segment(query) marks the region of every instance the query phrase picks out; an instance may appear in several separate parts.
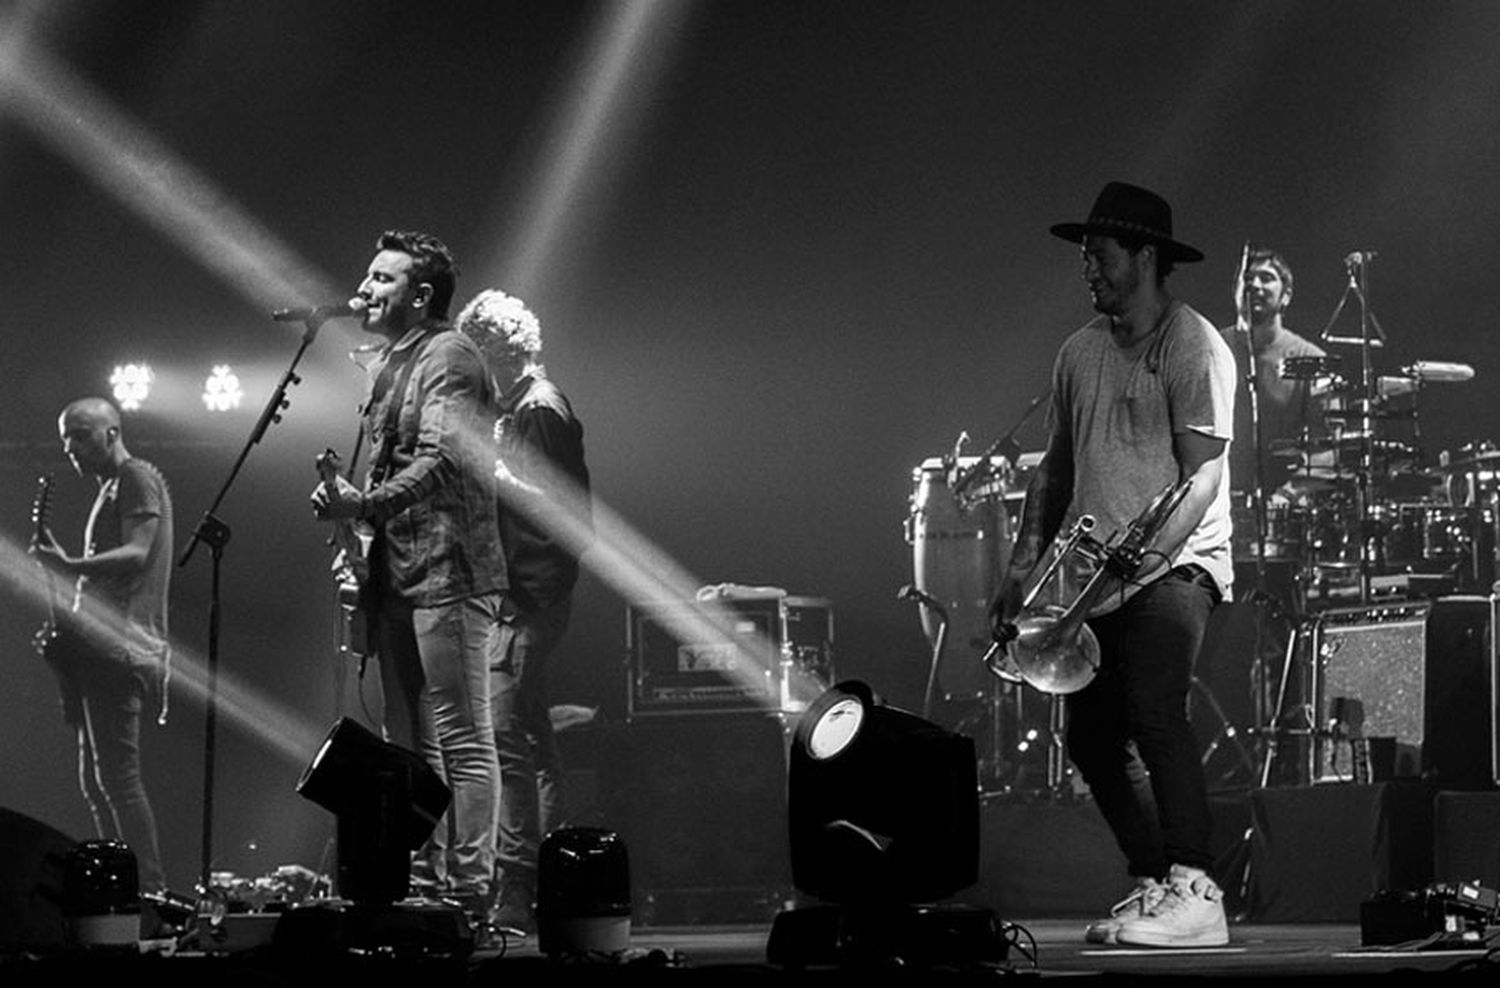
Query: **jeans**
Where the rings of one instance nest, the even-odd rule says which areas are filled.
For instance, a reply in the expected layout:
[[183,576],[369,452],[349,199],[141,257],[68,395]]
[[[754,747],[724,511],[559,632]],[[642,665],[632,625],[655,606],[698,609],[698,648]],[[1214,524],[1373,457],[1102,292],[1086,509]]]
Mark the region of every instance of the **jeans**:
[[1138,592],[1118,610],[1087,622],[1100,642],[1101,666],[1088,686],[1067,698],[1067,745],[1070,758],[1078,768],[1125,855],[1132,875],[1162,879],[1173,863],[1212,871],[1211,824],[1206,785],[1196,741],[1187,716],[1187,701],[1193,668],[1210,612],[1220,597],[1212,578],[1198,566],[1178,568]]
[[538,611],[510,616],[500,625],[500,647],[491,679],[493,713],[500,772],[501,797],[497,830],[497,862],[502,880],[534,890],[539,847],[544,835],[559,824],[562,811],[562,770],[551,720],[545,664],[566,629],[572,606],[567,597]]
[[385,701],[385,725],[389,741],[420,753],[452,790],[452,804],[418,855],[417,867],[457,897],[481,900],[488,897],[494,865],[493,825],[499,793],[493,728],[490,715],[489,672],[500,608],[499,593],[472,597],[441,606],[415,608],[391,601],[382,602],[376,621],[379,660]]
[[92,815],[98,837],[122,840],[135,853],[141,892],[166,892],[167,885],[163,869],[155,817],[143,783],[140,748],[140,722],[147,693],[146,672],[132,666],[123,656],[113,656],[75,677],[82,716],[76,725],[79,779],[83,795]]

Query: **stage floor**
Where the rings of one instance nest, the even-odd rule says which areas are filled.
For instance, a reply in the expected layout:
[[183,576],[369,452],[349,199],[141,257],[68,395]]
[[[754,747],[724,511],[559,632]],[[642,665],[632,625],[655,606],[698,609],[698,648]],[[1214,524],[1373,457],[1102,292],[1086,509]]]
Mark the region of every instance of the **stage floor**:
[[1002,919],[1014,942],[1004,963],[926,967],[883,965],[876,971],[843,967],[792,969],[770,965],[765,958],[770,927],[744,926],[634,929],[629,950],[614,957],[560,959],[541,955],[533,937],[478,951],[459,961],[370,955],[303,961],[255,950],[225,955],[179,954],[175,956],[112,957],[69,955],[14,959],[0,965],[0,981],[13,986],[70,983],[79,977],[143,977],[158,986],[215,984],[215,988],[262,985],[325,985],[342,975],[369,983],[419,980],[450,985],[496,986],[547,985],[570,982],[681,984],[684,980],[709,984],[841,983],[849,977],[957,983],[1098,977],[1113,984],[1134,982],[1240,981],[1343,981],[1376,978],[1476,978],[1492,984],[1500,959],[1479,943],[1471,949],[1362,948],[1360,927],[1346,924],[1234,925],[1229,947],[1183,951],[1094,946],[1082,942],[1082,922],[1076,919]]

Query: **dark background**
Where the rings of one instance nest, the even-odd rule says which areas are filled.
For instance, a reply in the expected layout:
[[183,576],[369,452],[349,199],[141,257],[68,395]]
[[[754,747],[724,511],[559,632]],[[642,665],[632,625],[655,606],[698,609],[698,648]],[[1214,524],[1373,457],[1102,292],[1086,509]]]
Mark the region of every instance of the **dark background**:
[[[0,525],[10,546],[0,641],[0,802],[77,836],[89,832],[49,674],[26,647],[40,609],[19,591],[31,493],[38,473],[59,474],[58,528],[75,548],[90,494],[59,454],[54,420],[67,399],[101,390],[111,364],[134,357],[157,367],[159,403],[126,422],[129,446],[166,470],[176,495],[180,549],[228,480],[259,412],[298,348],[300,327],[270,322],[273,308],[348,297],[385,227],[428,229],[451,243],[463,269],[457,304],[491,284],[523,296],[543,321],[546,364],[581,414],[598,501],[701,582],[771,585],[833,601],[838,668],[909,706],[920,702],[928,652],[916,611],[895,592],[912,578],[912,549],[903,536],[916,467],[968,432],[975,453],[1006,432],[1043,388],[1057,342],[1090,315],[1074,248],[1046,234],[1052,222],[1082,219],[1102,183],[1119,178],[1156,188],[1175,205],[1178,236],[1209,256],[1172,277],[1173,291],[1219,324],[1231,318],[1231,281],[1246,239],[1279,246],[1297,275],[1290,324],[1315,337],[1341,300],[1348,252],[1375,249],[1367,299],[1389,339],[1374,361],[1387,372],[1419,359],[1466,361],[1477,378],[1423,392],[1420,441],[1425,457],[1497,434],[1497,288],[1500,7],[1475,2],[836,2],[594,3],[590,2],[0,2],[0,365],[10,378],[0,423]],[[234,532],[221,561],[220,683],[236,700],[216,732],[215,866],[251,875],[290,861],[316,866],[332,821],[292,789],[327,724],[367,699],[337,657],[325,533],[307,510],[317,452],[351,445],[361,376],[344,354],[361,340],[349,324],[329,323],[310,348],[281,419],[251,451],[216,513]],[[148,772],[174,887],[198,875],[205,741],[203,700],[178,690],[169,724],[147,735]],[[624,717],[625,594],[589,571],[557,669],[556,699]],[[201,550],[174,574],[174,633],[184,669],[207,655],[212,554]],[[580,105],[599,122],[550,236],[533,222],[549,179],[572,174],[554,152]],[[241,369],[249,394],[239,415],[209,421],[194,395],[206,367],[223,360]],[[616,64],[596,52],[595,32],[634,8],[645,10],[637,46]],[[622,66],[613,97],[579,100],[581,81]]]

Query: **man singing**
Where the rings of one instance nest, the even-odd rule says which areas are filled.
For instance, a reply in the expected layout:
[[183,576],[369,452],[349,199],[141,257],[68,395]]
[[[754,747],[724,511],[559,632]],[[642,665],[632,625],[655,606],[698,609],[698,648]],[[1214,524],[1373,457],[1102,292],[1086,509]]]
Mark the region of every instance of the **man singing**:
[[364,328],[387,341],[369,369],[372,383],[361,415],[371,451],[369,473],[363,492],[341,478],[334,487],[321,483],[311,498],[320,519],[360,519],[373,527],[365,605],[373,612],[372,629],[385,701],[385,729],[391,742],[420,752],[453,791],[451,808],[421,853],[420,868],[473,918],[483,921],[489,908],[494,860],[493,823],[499,796],[488,672],[506,579],[493,493],[490,434],[495,396],[476,345],[445,321],[457,280],[452,255],[439,239],[423,233],[394,231],[383,234],[357,294],[365,303]]
[[1229,349],[1209,321],[1170,295],[1165,280],[1176,264],[1202,260],[1201,252],[1173,239],[1171,207],[1160,196],[1136,186],[1112,181],[1100,193],[1086,222],[1054,225],[1052,234],[1081,246],[1081,273],[1099,315],[1064,341],[1054,364],[1050,434],[1045,454],[1030,483],[1012,561],[991,609],[999,638],[1011,636],[1025,581],[1059,531],[1083,514],[1094,516],[1100,534],[1123,533],[1165,487],[1186,481],[1187,493],[1152,540],[1135,578],[1112,589],[1088,624],[1100,644],[1100,668],[1087,686],[1067,697],[1067,747],[1127,860],[1136,889],[1086,933],[1087,940],[1171,947],[1219,946],[1229,941],[1221,891],[1211,876],[1210,817],[1204,777],[1186,709],[1192,667],[1211,608],[1228,594],[1232,580],[1230,502],[1225,450],[1232,436],[1234,365]]

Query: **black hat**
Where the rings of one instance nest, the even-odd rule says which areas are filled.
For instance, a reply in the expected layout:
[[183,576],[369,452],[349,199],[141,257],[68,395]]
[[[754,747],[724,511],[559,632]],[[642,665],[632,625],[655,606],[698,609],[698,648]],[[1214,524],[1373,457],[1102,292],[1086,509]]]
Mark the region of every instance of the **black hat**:
[[1080,223],[1064,223],[1053,225],[1049,232],[1072,243],[1081,243],[1087,234],[1138,237],[1156,245],[1161,255],[1182,263],[1201,261],[1204,256],[1201,251],[1172,239],[1172,209],[1164,199],[1149,190],[1122,182],[1109,182],[1095,200],[1087,221]]

